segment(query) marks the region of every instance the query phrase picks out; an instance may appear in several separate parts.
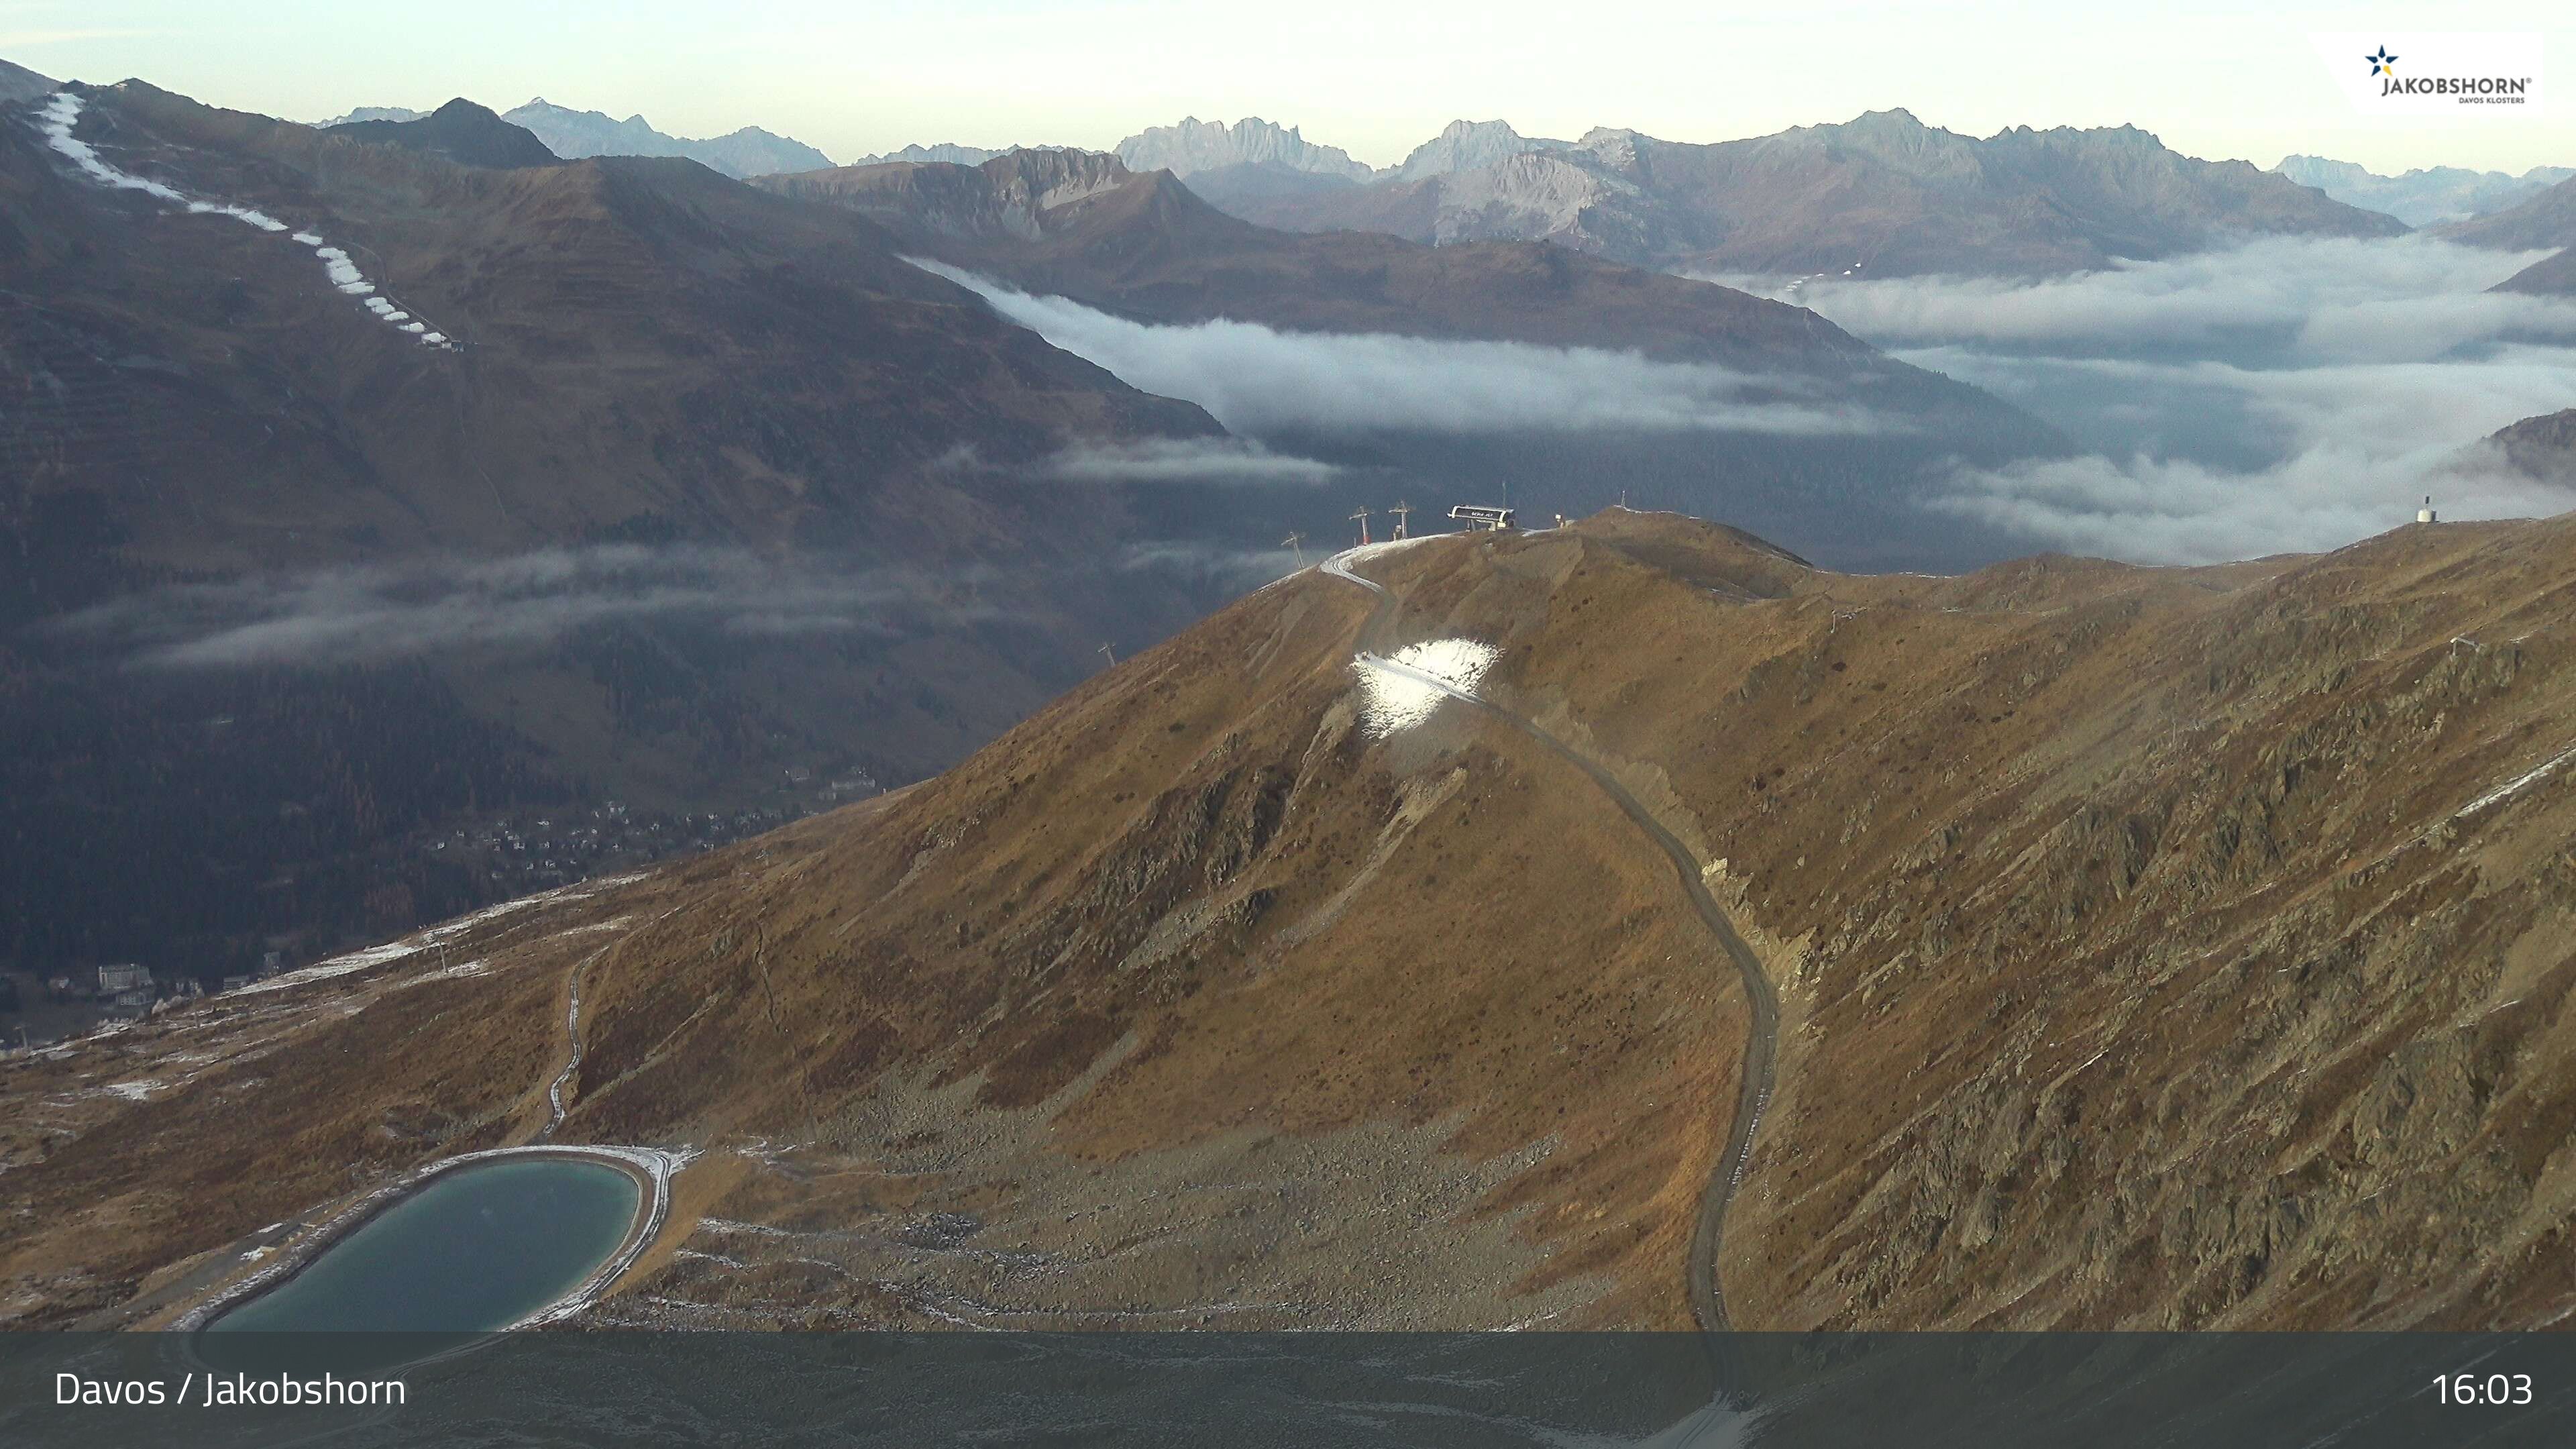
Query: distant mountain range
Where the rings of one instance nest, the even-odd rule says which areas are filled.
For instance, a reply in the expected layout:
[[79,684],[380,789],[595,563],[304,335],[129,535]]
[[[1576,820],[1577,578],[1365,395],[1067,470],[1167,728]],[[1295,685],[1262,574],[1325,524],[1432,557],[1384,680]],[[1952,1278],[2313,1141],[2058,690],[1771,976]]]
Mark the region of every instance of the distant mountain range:
[[[2208,162],[2176,153],[2137,129],[2012,128],[1980,140],[1932,127],[1897,109],[1747,140],[1708,144],[1670,142],[1632,131],[1599,127],[1574,140],[1524,136],[1503,120],[1455,121],[1392,166],[1375,167],[1259,116],[1226,123],[1189,117],[1126,137],[1112,151],[1132,172],[1168,171],[1223,212],[1290,232],[1375,231],[1433,245],[1478,240],[1542,240],[1641,266],[1687,274],[2050,275],[2199,250],[2247,235],[2391,236],[2410,227],[2501,211],[2576,172],[2539,167],[2519,177],[2444,167],[2381,178],[2353,164],[2293,155],[2267,173],[2242,162]],[[642,120],[559,108],[539,99],[504,114],[560,155],[686,155],[740,178],[829,169],[821,151],[753,127],[703,142],[667,136]],[[911,144],[851,164],[978,164],[1023,148]],[[370,107],[337,121],[416,120],[417,112]]]
[[2514,206],[2477,219],[2440,227],[2436,233],[2465,244],[2511,251],[2558,250],[2499,285],[2495,290],[2576,296],[2576,179],[2570,177]]
[[927,145],[908,145],[899,151],[858,158],[850,164],[859,166],[889,164],[927,164],[932,163],[974,165],[1019,148],[1005,148],[1000,150],[949,143]]
[[1230,126],[1189,116],[1175,126],[1150,128],[1119,143],[1115,154],[1133,171],[1167,170],[1184,179],[1198,172],[1248,165],[1271,167],[1353,181],[1375,180],[1375,168],[1352,159],[1343,149],[1306,142],[1296,127],[1281,127],[1258,118],[1245,118]]
[[[1198,345],[1213,362],[1238,345],[1260,347],[1276,365],[1339,371],[1338,348],[1362,339],[1373,357],[1396,339],[1489,349],[1497,344],[1583,351],[1526,362],[1561,376],[1586,377],[1614,356],[1743,378],[1756,395],[1867,415],[1867,428],[1793,439],[1735,431],[1560,428],[1541,415],[1464,430],[1390,419],[1333,428],[1283,421],[1262,442],[1366,470],[1389,468],[1440,495],[1541,497],[1570,514],[1631,495],[1738,518],[1836,558],[1952,562],[1992,557],[2005,545],[1959,520],[1922,517],[1916,496],[1921,471],[1951,457],[2022,458],[2065,450],[2063,437],[1985,393],[1891,359],[1805,309],[1539,242],[1508,240],[1433,246],[1364,230],[1301,235],[1229,217],[1166,171],[1137,173],[1117,157],[1072,150],[1021,150],[972,167],[941,165],[860,167],[757,179],[760,188],[845,209],[893,232],[908,250],[993,282],[1094,308],[1098,326],[1163,328],[1125,341],[1144,350]],[[1477,394],[1480,373],[1528,353],[1424,353],[1417,390],[1436,399]],[[1283,500],[1246,495],[1224,505],[1240,518],[1270,519]],[[1376,497],[1375,472],[1359,472],[1344,510]],[[1294,397],[1310,384],[1283,378],[1271,386]],[[1245,324],[1269,330],[1271,341],[1239,335]],[[1278,529],[1310,526],[1279,515]]]
[[[737,179],[786,171],[814,170],[833,166],[831,158],[811,146],[755,126],[710,139],[672,137],[653,128],[639,113],[619,122],[602,112],[573,110],[536,98],[503,114],[502,118],[529,131],[556,157],[569,159],[604,156],[687,157]],[[408,122],[422,119],[423,112],[399,107],[363,107],[318,124],[325,128],[364,122]]]
[[495,169],[558,165],[561,159],[525,128],[503,120],[487,108],[460,98],[425,116],[358,119],[325,127],[329,132],[355,140],[396,146],[442,157],[462,165]]
[[[1454,122],[1392,167],[1372,168],[1289,127],[1250,117],[1230,125],[1194,119],[1129,136],[1115,152],[1132,171],[1167,170],[1221,211],[1280,231],[1373,231],[1427,244],[1501,240],[1546,241],[1639,266],[1688,274],[2051,275],[2197,250],[2253,234],[2391,236],[2406,224],[2241,162],[2209,162],[2178,154],[2138,129],[2010,129],[1981,140],[1930,127],[1899,109],[1761,138],[1705,145],[1669,142],[1628,130],[1598,128],[1575,140],[1523,136],[1503,120]],[[981,162],[996,152],[918,147],[885,159]]]
[[2354,163],[2294,154],[2271,169],[2301,185],[2319,189],[2337,201],[2391,215],[2415,228],[2465,220],[2505,209],[2576,175],[2576,167],[2535,167],[2517,177],[2500,171],[2477,171],[2449,166],[2410,170],[2399,176],[2378,175]]
[[1508,238],[1546,240],[1655,269],[1721,274],[2044,275],[2100,268],[2118,259],[2177,255],[2250,234],[2389,236],[2407,229],[2394,219],[2344,204],[2243,162],[2208,162],[2178,154],[2140,130],[2010,129],[1980,140],[1928,126],[1899,109],[1753,139],[1705,145],[1668,142],[1627,130],[1596,129],[1573,143],[1519,138],[1497,123],[1454,126],[1387,177],[1354,186],[1246,187],[1232,174],[1194,180],[1211,198],[1246,219],[1294,230],[1376,230],[1432,244]]

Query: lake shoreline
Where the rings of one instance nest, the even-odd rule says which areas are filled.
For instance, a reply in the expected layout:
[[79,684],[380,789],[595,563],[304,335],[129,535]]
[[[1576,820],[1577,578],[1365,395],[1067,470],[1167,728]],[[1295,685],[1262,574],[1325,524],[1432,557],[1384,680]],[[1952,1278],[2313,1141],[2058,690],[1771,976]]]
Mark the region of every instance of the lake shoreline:
[[671,1179],[694,1153],[612,1145],[540,1144],[479,1150],[425,1164],[372,1191],[277,1250],[274,1260],[219,1288],[172,1319],[167,1327],[180,1333],[209,1331],[221,1318],[286,1285],[330,1249],[434,1183],[461,1169],[508,1161],[574,1161],[609,1167],[627,1176],[637,1188],[637,1210],[617,1246],[569,1292],[494,1332],[533,1327],[574,1313],[600,1298],[657,1240],[669,1215]]

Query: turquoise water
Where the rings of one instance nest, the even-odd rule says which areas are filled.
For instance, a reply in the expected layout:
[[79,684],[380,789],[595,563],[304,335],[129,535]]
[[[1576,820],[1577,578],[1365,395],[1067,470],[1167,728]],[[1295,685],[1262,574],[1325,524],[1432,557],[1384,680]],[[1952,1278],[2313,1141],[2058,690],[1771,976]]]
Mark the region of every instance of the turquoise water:
[[641,1202],[640,1186],[628,1173],[596,1162],[551,1158],[492,1161],[448,1171],[337,1242],[279,1286],[218,1317],[208,1331],[472,1333],[501,1329],[569,1294],[616,1251],[636,1219]]

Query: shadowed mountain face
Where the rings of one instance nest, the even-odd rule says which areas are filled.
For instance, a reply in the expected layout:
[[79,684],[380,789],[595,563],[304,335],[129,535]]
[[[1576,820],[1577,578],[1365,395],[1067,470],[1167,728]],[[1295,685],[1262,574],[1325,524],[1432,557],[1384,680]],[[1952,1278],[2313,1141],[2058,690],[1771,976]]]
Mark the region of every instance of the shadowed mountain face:
[[[649,877],[472,923],[243,1007],[220,998],[120,1037],[108,1094],[94,1053],[22,1066],[0,1085],[0,1146],[28,1223],[0,1252],[0,1301],[24,1323],[160,1321],[218,1278],[154,1275],[193,1253],[232,1266],[243,1238],[453,1152],[529,1139],[568,1060],[567,983],[581,1000],[558,1140],[697,1147],[666,1233],[590,1325],[1424,1328],[1688,1324],[1704,1205],[1728,1202],[1710,1255],[1734,1327],[2522,1328],[2567,1303],[2576,785],[2570,522],[2413,526],[2322,557],[2170,570],[2038,557],[1953,579],[1826,574],[1738,532],[1615,512],[1557,532],[1424,539],[1295,575],[1089,682],[937,780]],[[1742,1179],[1719,1171],[1754,1044],[1777,1049]],[[1715,926],[1726,926],[1777,999],[1768,1032]]]
[[[68,167],[30,124],[7,127],[5,212],[27,274],[56,305],[12,314],[22,381],[39,406],[14,420],[46,465],[28,485],[36,494],[99,493],[103,528],[178,566],[337,560],[388,548],[507,548],[566,542],[648,517],[690,536],[763,543],[865,536],[949,489],[936,462],[962,443],[1025,462],[1081,438],[1208,436],[1217,430],[1195,407],[1144,395],[992,316],[970,293],[900,262],[886,233],[751,191],[683,161],[612,158],[503,171],[457,166],[412,149],[206,108],[133,83],[93,94],[76,135],[120,165],[199,196],[260,208],[348,250],[371,287],[439,326],[460,350],[424,349],[373,319],[301,245],[226,217],[178,214],[165,202],[100,186]],[[391,134],[527,138],[466,105]],[[56,355],[111,359],[45,387],[24,380]],[[188,467],[163,469],[185,436]]]
[[498,169],[557,165],[560,158],[528,131],[503,120],[488,109],[460,98],[452,101],[430,115],[414,119],[377,119],[352,121],[328,128],[332,133],[370,144],[391,145],[436,155],[462,165]]
[[1420,242],[1540,239],[1655,269],[1723,274],[1803,274],[2037,276],[2101,268],[2116,260],[2167,257],[2253,234],[2382,237],[2407,230],[2392,218],[2352,207],[2243,162],[2209,162],[2179,155],[2138,130],[2011,129],[1981,140],[1926,126],[1902,110],[1712,146],[1667,142],[1626,130],[1597,129],[1574,143],[1489,144],[1461,152],[1455,169],[1407,168],[1395,178],[1356,188],[1285,190],[1265,196],[1229,187],[1227,203],[1248,219],[1296,230],[1377,229]]
[[0,105],[33,100],[58,90],[59,82],[0,58]]
[[443,157],[527,134],[464,106],[387,131],[394,145],[208,108],[134,82],[0,117],[0,544],[0,704],[14,742],[0,788],[16,838],[63,841],[61,850],[9,853],[0,954],[32,971],[134,957],[169,972],[240,970],[268,946],[307,956],[339,938],[583,869],[569,849],[454,867],[431,843],[503,812],[545,817],[615,799],[660,812],[798,810],[846,770],[895,783],[946,765],[1097,665],[1102,640],[1131,649],[1191,620],[1242,583],[1185,566],[1136,570],[1127,545],[1156,535],[1117,490],[1031,475],[1063,450],[1218,439],[1198,407],[1138,392],[894,256],[885,232],[739,186],[687,160],[604,159],[492,169]]
[[2525,419],[2495,433],[2490,440],[2514,467],[2535,477],[2576,484],[2576,407],[2556,413]]
[[2570,178],[2509,209],[2442,229],[2442,235],[2466,244],[2519,252],[2557,247],[2557,253],[2534,264],[2498,286],[2495,290],[2576,296],[2576,178]]

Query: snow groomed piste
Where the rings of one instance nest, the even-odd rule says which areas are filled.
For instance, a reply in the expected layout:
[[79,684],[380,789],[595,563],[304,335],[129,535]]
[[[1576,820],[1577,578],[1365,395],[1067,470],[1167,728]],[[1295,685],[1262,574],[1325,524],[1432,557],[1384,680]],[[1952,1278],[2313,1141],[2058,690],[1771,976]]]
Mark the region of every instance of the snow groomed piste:
[[[121,170],[102,159],[94,147],[73,135],[85,102],[76,93],[56,92],[39,112],[41,127],[53,150],[69,159],[96,183],[112,189],[136,191],[184,207],[189,213],[229,216],[267,233],[288,233],[288,224],[254,208],[194,198],[166,184]],[[446,336],[377,292],[342,248],[328,244],[324,237],[308,230],[296,230],[289,239],[312,249],[334,289],[363,301],[372,315],[428,346],[454,352],[456,345]]]

